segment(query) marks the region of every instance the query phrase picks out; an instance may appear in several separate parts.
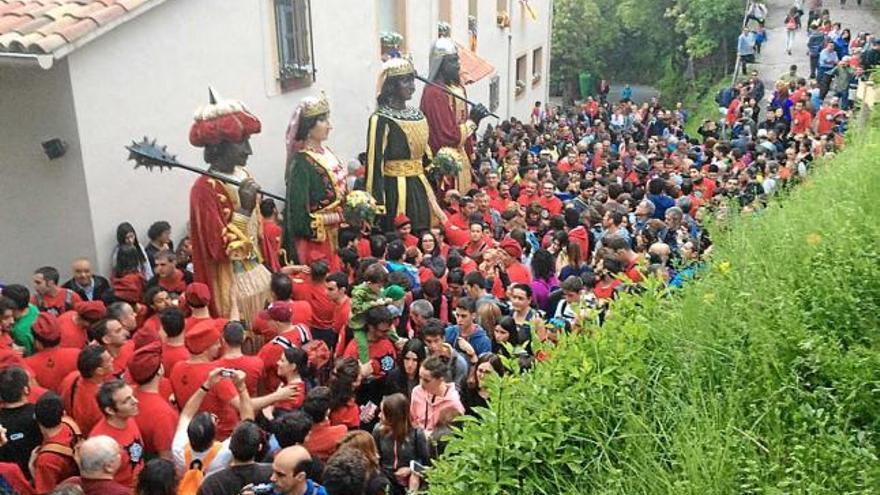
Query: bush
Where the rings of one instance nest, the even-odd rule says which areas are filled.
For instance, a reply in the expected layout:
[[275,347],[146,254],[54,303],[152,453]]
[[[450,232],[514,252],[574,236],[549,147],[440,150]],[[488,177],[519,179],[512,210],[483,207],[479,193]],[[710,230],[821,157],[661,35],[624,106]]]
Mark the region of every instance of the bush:
[[490,382],[492,400],[481,421],[466,420],[430,473],[431,495],[483,494],[634,493],[747,494],[768,493],[877,493],[880,486],[880,333],[880,209],[878,205],[880,129],[860,134],[838,158],[817,164],[815,173],[785,200],[775,202],[762,212],[733,220],[722,230],[716,230],[713,260],[702,278],[671,297],[656,285],[639,297],[625,296],[615,302],[607,323],[592,336],[573,335],[563,339],[548,360],[529,373]]

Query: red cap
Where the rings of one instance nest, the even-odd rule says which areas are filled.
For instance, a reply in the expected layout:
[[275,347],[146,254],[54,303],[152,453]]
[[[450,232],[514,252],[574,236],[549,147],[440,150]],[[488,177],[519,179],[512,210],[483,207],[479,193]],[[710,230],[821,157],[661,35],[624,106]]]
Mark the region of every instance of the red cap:
[[259,315],[262,319],[280,322],[291,322],[293,314],[293,304],[289,301],[273,301],[266,310],[261,311]]
[[218,342],[222,333],[221,329],[225,324],[227,320],[219,319],[208,319],[198,323],[191,328],[185,331],[184,339],[185,345],[192,354],[200,354],[204,352],[214,344]]
[[409,217],[408,217],[404,214],[400,214],[396,216],[394,220],[394,224],[395,228],[400,228],[408,224],[411,224],[411,221]]
[[508,254],[512,257],[518,260],[522,257],[522,248],[520,244],[515,240],[509,237],[502,240],[499,247]]
[[45,312],[40,312],[37,317],[31,328],[34,335],[39,337],[41,340],[51,342],[60,340],[61,335],[59,330],[57,318],[53,314]]
[[74,309],[80,317],[91,323],[93,323],[105,317],[106,313],[106,305],[101,301],[83,301],[75,304]]
[[150,328],[142,327],[136,331],[132,338],[134,349],[139,349],[159,340],[161,339],[157,330]]
[[187,288],[185,292],[185,302],[191,307],[204,307],[211,303],[211,296],[209,288],[206,284],[199,282],[192,282]]
[[128,362],[128,369],[133,380],[138,384],[142,384],[148,381],[155,375],[162,363],[162,346],[160,341],[156,340],[146,345],[139,348],[133,353]]

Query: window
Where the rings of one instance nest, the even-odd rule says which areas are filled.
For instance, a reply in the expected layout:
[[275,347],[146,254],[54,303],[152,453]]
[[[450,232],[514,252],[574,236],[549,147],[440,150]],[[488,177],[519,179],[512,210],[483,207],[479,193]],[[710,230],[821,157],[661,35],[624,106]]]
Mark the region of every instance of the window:
[[515,95],[520,96],[525,93],[527,77],[527,55],[522,55],[516,59],[516,70]]
[[379,0],[379,34],[381,42],[382,55],[395,50],[400,51],[405,51],[406,45],[406,0]]
[[532,58],[532,84],[535,85],[539,83],[541,79],[543,72],[543,48],[539,47],[533,51]]
[[489,94],[489,107],[490,111],[495,112],[498,108],[500,104],[500,76],[497,75],[492,77],[490,81]]
[[439,21],[451,24],[452,22],[452,0],[440,0],[439,5]]
[[469,2],[468,15],[471,17],[478,18],[478,4],[477,0],[469,0]]
[[310,13],[309,0],[274,0],[278,61],[278,78],[285,89],[289,84],[298,85],[310,83],[314,80],[314,73],[310,19]]

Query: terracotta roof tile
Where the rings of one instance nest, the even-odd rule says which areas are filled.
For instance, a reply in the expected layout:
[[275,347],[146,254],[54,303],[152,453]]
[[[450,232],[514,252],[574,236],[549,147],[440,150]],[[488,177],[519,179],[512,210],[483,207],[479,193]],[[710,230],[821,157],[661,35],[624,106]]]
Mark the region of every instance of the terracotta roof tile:
[[74,41],[150,3],[160,3],[166,0],[0,0],[0,55],[4,52],[35,53],[48,54],[61,48],[66,44]]

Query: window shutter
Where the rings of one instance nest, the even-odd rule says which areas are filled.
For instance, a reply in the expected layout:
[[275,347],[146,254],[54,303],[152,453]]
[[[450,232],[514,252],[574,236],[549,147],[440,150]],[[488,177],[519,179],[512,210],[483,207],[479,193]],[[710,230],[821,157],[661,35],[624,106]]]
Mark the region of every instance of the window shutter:
[[282,82],[297,81],[313,81],[315,71],[313,61],[310,8],[309,0],[275,0],[275,13],[279,73],[278,77]]

